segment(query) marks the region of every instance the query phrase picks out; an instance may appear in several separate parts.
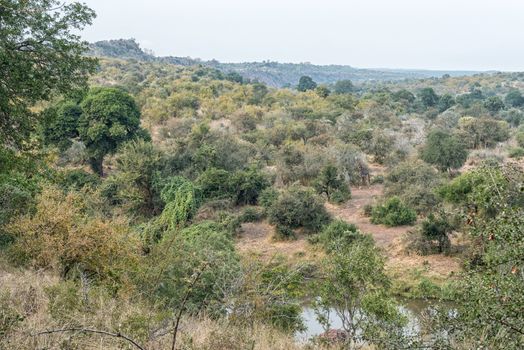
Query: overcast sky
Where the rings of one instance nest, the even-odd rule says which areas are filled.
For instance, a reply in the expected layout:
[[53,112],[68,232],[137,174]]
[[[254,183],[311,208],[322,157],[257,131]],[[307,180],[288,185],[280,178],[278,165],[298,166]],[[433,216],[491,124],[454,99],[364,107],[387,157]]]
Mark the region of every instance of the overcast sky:
[[156,55],[188,56],[230,62],[269,60],[283,62],[309,62],[317,64],[344,64],[366,68],[392,68],[454,69],[524,71],[524,0],[185,0],[82,0],[99,15],[93,25],[84,32],[85,39],[91,41],[121,38],[135,38],[145,48],[153,50]]

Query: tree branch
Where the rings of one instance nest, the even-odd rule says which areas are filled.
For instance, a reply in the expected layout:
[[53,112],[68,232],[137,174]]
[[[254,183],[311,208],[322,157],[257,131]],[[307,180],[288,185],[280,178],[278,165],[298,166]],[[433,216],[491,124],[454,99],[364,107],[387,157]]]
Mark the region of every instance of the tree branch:
[[84,328],[79,328],[73,327],[75,328],[68,328],[51,330],[47,330],[36,333],[34,336],[42,335],[46,335],[54,333],[73,332],[93,333],[98,334],[109,336],[117,338],[121,338],[125,340],[133,345],[138,349],[143,350],[147,350],[140,345],[133,339],[119,332],[118,333],[114,333],[101,330],[92,329]]

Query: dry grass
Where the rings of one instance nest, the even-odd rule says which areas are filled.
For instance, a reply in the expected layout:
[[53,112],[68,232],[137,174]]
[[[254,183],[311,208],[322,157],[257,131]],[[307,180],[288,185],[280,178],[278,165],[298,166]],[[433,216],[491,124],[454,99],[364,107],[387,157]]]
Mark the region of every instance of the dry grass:
[[269,261],[276,257],[282,256],[287,258],[291,262],[312,262],[320,260],[325,255],[322,250],[308,243],[306,234],[298,233],[296,239],[280,241],[274,239],[275,233],[275,228],[264,220],[263,222],[249,223],[242,224],[242,232],[236,242],[236,248],[241,255],[255,257],[265,262]]
[[[65,332],[42,335],[36,335],[40,331],[73,327],[95,329],[116,333],[120,332],[134,339],[147,350],[166,350],[171,348],[171,324],[164,315],[152,311],[152,307],[139,302],[135,302],[122,296],[115,298],[104,293],[88,293],[89,301],[85,305],[67,294],[58,302],[50,297],[49,291],[68,284],[59,280],[58,276],[44,272],[11,269],[8,271],[3,263],[0,268],[0,349],[26,350],[43,349],[95,349],[100,350],[137,349],[125,340],[105,335],[76,332]],[[226,320],[213,320],[203,317],[182,320],[177,349],[229,349],[236,350],[251,349],[256,350],[277,349],[303,349],[304,345],[296,343],[291,335],[282,333],[268,326],[258,324],[248,325],[231,324]],[[68,302],[75,305],[72,309]]]

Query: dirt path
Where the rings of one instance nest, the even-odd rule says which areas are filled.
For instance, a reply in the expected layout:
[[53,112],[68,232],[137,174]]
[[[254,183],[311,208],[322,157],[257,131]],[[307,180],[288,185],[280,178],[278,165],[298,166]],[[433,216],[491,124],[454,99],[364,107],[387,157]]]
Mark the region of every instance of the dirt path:
[[263,261],[268,261],[277,257],[282,256],[294,262],[303,262],[312,261],[324,256],[324,252],[318,247],[313,246],[309,244],[305,235],[298,234],[295,240],[281,241],[277,241],[273,239],[274,233],[274,227],[265,221],[261,222],[242,224],[242,232],[236,242],[236,248],[243,256],[255,256]]
[[411,229],[411,226],[387,227],[383,225],[375,225],[370,222],[370,218],[363,215],[363,210],[366,205],[373,205],[382,195],[383,189],[383,185],[372,185],[368,187],[356,188],[351,189],[352,196],[351,200],[346,203],[339,206],[326,203],[326,209],[335,217],[356,225],[363,233],[367,233],[372,235],[377,245],[382,248],[386,248],[392,244],[396,238],[400,237]]
[[[388,227],[372,224],[369,218],[363,215],[364,207],[368,204],[374,204],[382,195],[384,186],[377,184],[368,187],[352,188],[352,197],[350,201],[341,205],[326,204],[327,210],[335,217],[356,225],[362,232],[371,234],[380,248],[382,248],[387,258],[386,267],[392,276],[403,278],[408,274],[418,270],[422,275],[438,280],[444,281],[454,273],[460,271],[460,259],[441,255],[420,256],[415,254],[408,254],[403,250],[401,239],[413,226]],[[255,257],[264,261],[268,261],[278,256],[284,256],[292,262],[309,262],[317,260],[324,256],[324,252],[316,246],[309,244],[305,235],[298,234],[295,240],[285,241],[276,241],[272,239],[274,232],[274,227],[265,221],[256,223],[246,223],[242,225],[242,232],[234,245],[243,256]]]
[[363,215],[364,207],[369,204],[373,205],[382,195],[384,186],[376,184],[368,187],[352,188],[352,199],[346,203],[339,206],[327,203],[326,206],[327,210],[335,217],[356,225],[363,233],[367,233],[372,235],[377,245],[384,250],[387,257],[386,267],[395,274],[397,273],[401,275],[408,270],[419,269],[424,269],[425,275],[444,279],[456,272],[460,271],[460,263],[459,259],[442,255],[435,255],[421,256],[414,254],[408,255],[403,249],[401,239],[414,226],[387,227],[383,225],[375,225],[370,222],[370,218]]

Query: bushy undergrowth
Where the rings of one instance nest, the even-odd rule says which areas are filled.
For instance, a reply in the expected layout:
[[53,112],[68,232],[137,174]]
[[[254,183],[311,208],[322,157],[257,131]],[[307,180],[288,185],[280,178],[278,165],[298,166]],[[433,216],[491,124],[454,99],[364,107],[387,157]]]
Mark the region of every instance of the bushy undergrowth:
[[372,209],[371,216],[371,221],[376,224],[383,224],[387,226],[393,226],[410,225],[416,222],[417,216],[415,211],[407,206],[402,202],[400,198],[396,197],[392,197],[388,199],[382,204],[379,204]]

